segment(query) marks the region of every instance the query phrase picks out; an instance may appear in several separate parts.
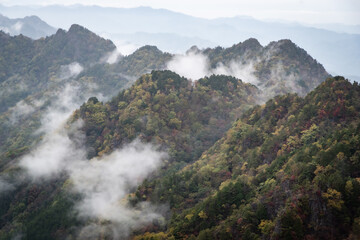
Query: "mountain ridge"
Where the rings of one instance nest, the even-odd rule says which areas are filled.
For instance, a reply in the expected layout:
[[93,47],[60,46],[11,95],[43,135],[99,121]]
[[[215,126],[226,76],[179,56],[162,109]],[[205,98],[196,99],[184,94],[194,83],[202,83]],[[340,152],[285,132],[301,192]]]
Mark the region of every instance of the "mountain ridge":
[[[0,86],[12,87],[30,76],[41,89],[26,89],[24,96],[8,96],[13,102],[12,108],[0,115],[0,154],[0,203],[0,239],[11,239],[19,234],[30,239],[65,239],[88,238],[87,230],[93,226],[93,238],[116,238],[117,228],[123,229],[121,225],[112,225],[116,214],[124,207],[125,213],[142,212],[142,205],[152,214],[164,217],[130,227],[124,235],[140,239],[185,239],[290,238],[296,236],[303,238],[357,237],[360,220],[358,198],[360,194],[359,135],[360,87],[340,77],[325,79],[328,75],[324,68],[305,51],[289,40],[275,41],[264,47],[254,38],[239,42],[228,48],[190,49],[186,56],[176,56],[163,52],[155,46],[144,46],[128,56],[119,55],[112,42],[99,37],[82,26],[74,24],[68,31],[58,30],[55,35],[36,41],[23,36],[12,37],[0,32],[0,43],[7,60],[15,56],[24,61],[21,69],[13,68]],[[74,190],[73,172],[90,175],[84,178],[86,184],[115,176],[122,165],[109,165],[110,172],[102,168],[122,151],[135,142],[157,146],[156,151],[168,156],[145,181],[139,174],[135,179],[127,178],[117,181],[125,185],[124,194],[112,195],[115,189],[112,185],[109,191],[103,191],[104,185],[87,185],[97,195],[106,193],[105,201],[114,200],[114,208],[110,208],[111,217],[100,214],[79,217],[78,203],[93,193]],[[191,80],[167,69],[169,60],[197,55],[208,57],[214,74]],[[245,77],[241,79],[215,72],[219,66],[228,71],[235,64],[245,64],[253,62],[257,76],[263,76],[264,90],[273,90],[264,104],[258,105],[262,92]],[[50,177],[36,181],[31,174],[31,168],[24,168],[24,158],[29,164],[42,159],[45,167],[38,171],[54,170],[52,159],[63,161]],[[294,87],[302,87],[301,97],[289,91],[288,83],[295,83]],[[117,175],[129,175],[143,166],[141,162],[135,168]],[[17,59],[7,62],[2,66],[16,66]],[[130,151],[141,152],[144,146],[140,145]],[[287,93],[281,96],[271,97],[276,93]],[[132,166],[133,160],[130,155],[128,165]],[[71,169],[61,169],[63,163]],[[23,51],[29,47],[33,52]]]
[[[172,173],[152,182],[147,182],[138,188],[135,199],[148,198],[155,202],[169,201],[173,209],[173,216],[165,232],[150,233],[150,231],[136,239],[150,239],[156,237],[163,239],[174,237],[178,239],[216,239],[248,237],[252,239],[265,238],[284,238],[301,239],[305,237],[320,238],[327,238],[331,236],[356,238],[359,234],[356,230],[358,215],[349,213],[360,207],[352,201],[360,194],[360,186],[356,179],[359,175],[359,167],[357,163],[359,148],[359,130],[360,88],[357,83],[351,84],[342,77],[329,78],[304,98],[291,94],[275,97],[262,106],[255,106],[238,119],[225,135],[210,148],[196,161]],[[346,190],[345,185],[354,187],[351,193]],[[335,231],[332,226],[337,226]]]
[[[5,110],[10,106],[16,102],[22,98],[26,97],[29,92],[36,91],[41,91],[42,87],[46,87],[45,83],[51,74],[57,74],[60,69],[60,65],[67,65],[77,61],[82,65],[86,66],[91,63],[99,61],[104,54],[115,49],[115,45],[111,41],[102,39],[84,28],[78,28],[75,24],[71,32],[67,32],[63,30],[58,30],[54,35],[38,40],[33,40],[29,38],[20,36],[8,37],[2,33],[2,45],[1,43],[3,58],[4,62],[1,63],[1,67],[6,74],[0,80],[3,87],[2,91],[4,95],[0,100],[2,101],[1,107],[1,111]],[[10,91],[6,90],[8,85],[12,82],[17,82],[27,86]],[[11,50],[7,52],[7,48],[16,49],[15,51]],[[16,98],[11,97],[17,94],[20,96]],[[13,58],[16,58],[11,61],[5,61]],[[5,102],[10,101],[10,105]]]
[[[37,8],[36,11],[22,7],[12,8],[3,6],[0,9],[4,14],[32,15],[36,14],[45,19],[52,19],[59,14],[69,17],[61,22],[50,22],[52,25],[67,28],[75,22],[86,26],[98,33],[118,33],[129,34],[137,32],[158,33],[171,33],[192,38],[197,37],[214,43],[214,45],[201,45],[201,47],[214,47],[218,45],[229,47],[235,42],[243,41],[250,37],[258,38],[261,43],[266,44],[273,40],[290,38],[297,44],[303,47],[315,58],[325,66],[328,70],[336,74],[360,76],[357,69],[359,50],[359,34],[339,34],[339,33],[291,24],[274,23],[264,22],[252,19],[240,19],[235,18],[212,20],[193,18],[185,15],[176,15],[171,12],[166,14],[150,14],[154,10],[146,8],[148,14],[154,18],[147,17],[143,9],[136,15],[136,9],[128,10],[132,15],[125,14],[127,9],[105,9],[109,12],[97,12],[96,8],[80,6],[69,8],[64,7],[55,12],[56,8],[52,7]],[[204,44],[209,44],[209,42],[200,41],[190,44],[185,39],[183,44],[180,37],[178,44],[172,44],[178,49],[180,45],[184,51],[193,45]],[[84,13],[87,11],[96,19],[111,20],[110,22],[100,24],[94,21]],[[172,52],[170,50],[161,46],[169,45],[164,42],[156,42],[156,36],[153,43],[164,51]],[[116,23],[117,29],[111,29],[112,23]],[[117,10],[124,18],[120,19],[116,12]],[[137,41],[137,45],[144,45],[147,43]],[[83,15],[78,15],[79,9],[83,10]],[[127,39],[131,42],[132,36]],[[179,26],[178,22],[184,23]]]
[[55,33],[56,29],[49,25],[38,17],[34,15],[30,16],[26,16],[23,18],[10,19],[0,14],[0,30],[4,31],[10,34],[11,35],[17,35],[22,34],[33,39],[37,39],[48,36],[54,33]]
[[232,75],[254,84],[264,91],[264,100],[268,99],[276,95],[283,94],[290,92],[295,92],[303,96],[323,81],[330,76],[319,62],[311,57],[306,50],[301,48],[289,39],[284,39],[277,41],[273,41],[263,47],[256,38],[251,38],[227,48],[220,47],[212,48],[200,49],[194,45],[187,53],[194,53],[195,55],[202,54],[209,58],[210,68],[215,74],[223,74]]

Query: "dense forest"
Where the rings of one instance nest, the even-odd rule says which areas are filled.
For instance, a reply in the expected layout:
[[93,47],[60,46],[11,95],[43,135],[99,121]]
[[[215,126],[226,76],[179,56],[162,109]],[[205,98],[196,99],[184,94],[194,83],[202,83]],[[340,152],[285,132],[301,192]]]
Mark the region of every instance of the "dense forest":
[[[360,87],[357,82],[352,83],[340,76],[331,77],[322,66],[302,49],[289,40],[274,41],[264,47],[255,39],[250,39],[227,48],[199,49],[193,46],[188,53],[199,54],[208,59],[212,73],[199,79],[188,79],[167,69],[168,62],[177,57],[152,46],[144,46],[127,56],[117,55],[116,61],[107,61],[110,55],[116,53],[115,45],[78,25],[74,25],[67,31],[61,30],[49,37],[33,40],[21,35],[12,37],[0,32],[0,229],[0,239],[269,239],[356,239],[360,238],[360,99]],[[159,217],[130,229],[121,236],[108,226],[111,219],[98,217],[82,219],[76,207],[86,197],[84,193],[73,191],[75,181],[71,176],[71,171],[64,171],[51,178],[38,180],[29,176],[20,163],[28,156],[37,156],[34,152],[49,140],[49,134],[63,137],[74,146],[84,151],[84,162],[92,164],[111,157],[113,153],[135,142],[156,146],[156,151],[166,153],[166,160],[144,180],[140,177],[131,180],[140,183],[126,189],[126,197],[117,200],[118,206],[137,213],[144,204],[162,209]],[[253,67],[255,82],[216,72],[220,68],[229,70],[235,64]],[[49,132],[45,127],[52,119],[54,112],[65,118]],[[78,230],[96,224],[98,232],[90,237]],[[63,143],[50,139],[59,149]],[[68,165],[79,160],[66,159]],[[46,149],[47,152],[57,152],[52,148]]]
[[236,117],[256,101],[256,97],[259,93],[258,89],[235,78],[226,76],[213,76],[201,79],[194,83],[170,71],[154,71],[150,74],[144,75],[136,81],[132,87],[123,91],[106,104],[101,103],[95,98],[91,98],[75,112],[74,119],[81,118],[85,121],[84,129],[87,139],[86,143],[89,148],[89,157],[105,154],[121,145],[138,137],[146,141],[154,141],[158,144],[165,144],[173,160],[177,162],[190,162],[199,157],[202,152],[218,140]]
[[[183,113],[182,107],[191,114],[192,106],[199,109],[205,109],[189,102],[189,106],[180,101],[187,98],[185,94],[173,103],[166,97],[182,94],[175,90],[181,85],[180,77],[164,72],[155,72],[138,80],[139,85],[123,92],[106,106],[92,99],[81,107],[78,114],[84,118],[86,123],[84,127],[90,148],[98,154],[102,154],[124,141],[139,135],[146,141],[151,141],[156,133],[158,143],[170,146],[169,151],[178,164],[184,162],[181,167],[171,165],[154,179],[143,183],[132,197],[131,202],[146,200],[169,203],[173,214],[167,226],[168,231],[164,233],[147,233],[137,239],[196,239],[273,239],[301,239],[305,238],[320,239],[356,238],[360,208],[357,203],[360,194],[359,171],[359,132],[360,88],[357,83],[352,84],[341,77],[329,78],[304,98],[291,94],[280,96],[270,100],[266,104],[249,109],[240,117],[226,133],[224,137],[209,148],[208,137],[205,122],[216,124],[216,120],[202,119],[204,113],[198,112],[199,119],[193,119]],[[233,88],[230,84],[234,79],[214,76],[209,78],[201,79],[196,83],[193,94],[208,85],[223,92],[228,95],[229,85],[238,93],[241,88]],[[207,138],[196,139],[197,134],[193,132],[190,139],[184,141],[182,136],[187,133],[188,121],[195,126],[201,121],[202,128],[196,127],[200,135]],[[171,94],[163,98],[167,106],[178,106],[178,110],[164,109],[157,103],[158,96],[172,89]],[[217,102],[218,109],[212,112],[226,120],[225,108]],[[161,90],[157,92],[150,89],[155,85]],[[214,137],[212,143],[216,140],[216,133],[211,132],[210,136]],[[165,79],[173,84],[158,83]],[[204,94],[209,97],[213,95],[203,89]],[[231,102],[243,106],[232,98]],[[197,153],[207,149],[200,157]],[[99,120],[100,116],[112,116]],[[193,144],[197,140],[203,145]],[[184,80],[183,87],[188,86]],[[159,73],[165,77],[160,79]],[[138,95],[144,97],[137,100]],[[153,126],[158,123],[160,127]],[[167,133],[171,129],[172,134]]]
[[360,129],[359,112],[360,88],[357,83],[352,84],[340,76],[327,80],[303,99],[291,94],[277,97],[269,101],[264,106],[257,106],[249,110],[238,120],[233,125],[222,139],[217,142],[195,162],[172,174],[142,185],[137,191],[136,195],[139,199],[145,195],[155,201],[170,201],[173,214],[166,233],[146,234],[137,239],[149,239],[153,236],[163,239],[171,237],[178,239],[329,239],[357,239],[359,235],[359,164],[359,133]]

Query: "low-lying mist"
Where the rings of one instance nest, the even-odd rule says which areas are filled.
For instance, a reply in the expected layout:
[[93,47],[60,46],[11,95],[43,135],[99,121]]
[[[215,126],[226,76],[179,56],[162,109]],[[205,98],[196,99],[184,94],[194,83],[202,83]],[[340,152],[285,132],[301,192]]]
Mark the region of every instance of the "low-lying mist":
[[72,182],[72,191],[82,194],[83,198],[75,207],[82,219],[87,220],[99,219],[109,221],[100,225],[93,221],[83,229],[80,234],[83,238],[89,229],[111,228],[112,236],[115,239],[127,237],[133,229],[150,223],[154,220],[162,218],[161,213],[155,211],[156,208],[145,202],[133,208],[127,207],[127,203],[126,198],[129,193],[161,165],[162,159],[167,155],[157,150],[153,145],[141,143],[138,139],[132,143],[121,148],[106,156],[89,160],[75,161],[67,171]]
[[65,79],[73,77],[75,77],[79,74],[84,70],[83,66],[82,66],[77,62],[73,62],[73,63],[66,65],[61,66],[60,73],[60,79]]
[[[177,73],[182,76],[192,80],[196,80],[207,76],[216,75],[226,75],[235,77],[242,80],[244,82],[252,84],[258,87],[262,92],[261,96],[258,96],[260,104],[276,95],[291,92],[295,92],[302,96],[303,96],[307,93],[305,88],[301,87],[299,83],[305,78],[300,71],[296,73],[287,71],[283,62],[276,57],[279,50],[278,47],[271,47],[257,57],[253,58],[247,56],[250,55],[246,52],[242,55],[228,61],[225,63],[219,61],[215,67],[211,66],[209,57],[198,50],[191,50],[183,54],[174,55],[172,59],[167,63],[166,68]],[[258,66],[262,66],[270,73],[265,77],[259,77]],[[269,62],[272,63],[265,67],[263,65]]]
[[227,75],[235,77],[241,79],[246,82],[256,85],[259,82],[254,74],[255,69],[254,68],[256,61],[244,64],[240,61],[233,60],[228,64],[219,63],[215,68],[211,68],[209,58],[205,55],[200,52],[193,51],[189,51],[185,54],[181,55],[175,55],[167,64],[167,69],[175,72],[182,76],[190,79],[195,80],[208,76],[215,74],[216,75]]
[[[127,201],[128,194],[132,191],[147,177],[160,167],[163,159],[167,157],[166,153],[158,150],[157,147],[137,140],[114,151],[110,154],[91,159],[86,158],[86,150],[84,136],[81,130],[82,124],[81,119],[71,124],[68,121],[74,110],[78,108],[84,99],[79,92],[81,88],[75,85],[69,84],[57,93],[56,101],[48,107],[42,118],[41,127],[36,133],[44,135],[35,148],[20,159],[19,165],[26,173],[28,180],[35,183],[44,183],[64,176],[68,176],[66,191],[80,195],[81,199],[76,202],[73,212],[84,224],[78,231],[78,238],[83,239],[96,238],[105,229],[113,239],[120,239],[128,237],[132,230],[152,222],[153,220],[162,218],[163,206],[152,206],[148,203],[141,203],[134,207],[129,207]],[[0,188],[4,191],[10,190],[13,185],[0,179]]]

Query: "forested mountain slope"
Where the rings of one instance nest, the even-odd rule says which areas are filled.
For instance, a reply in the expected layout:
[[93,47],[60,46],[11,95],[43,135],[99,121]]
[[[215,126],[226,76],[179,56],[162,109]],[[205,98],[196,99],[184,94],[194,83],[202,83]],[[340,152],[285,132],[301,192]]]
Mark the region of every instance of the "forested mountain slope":
[[[176,56],[162,52],[154,46],[143,46],[132,54],[109,60],[110,55],[117,54],[113,42],[100,38],[81,26],[73,25],[68,31],[60,30],[53,36],[34,41],[23,36],[12,37],[0,32],[0,80],[1,106],[0,131],[0,239],[9,239],[21,236],[30,239],[75,239],[79,236],[77,231],[89,223],[101,225],[99,239],[115,237],[107,227],[111,219],[96,217],[88,219],[79,218],[74,208],[87,195],[69,190],[73,183],[70,170],[41,181],[33,180],[19,163],[26,157],[36,162],[36,149],[45,150],[45,170],[52,167],[51,160],[64,153],[64,162],[68,165],[81,159],[83,164],[93,164],[135,141],[157,145],[160,151],[167,153],[168,157],[156,171],[138,187],[129,187],[126,198],[116,198],[116,202],[136,212],[142,203],[169,206],[170,210],[159,220],[146,225],[137,232],[132,230],[129,234],[141,238],[210,238],[283,238],[291,236],[322,238],[355,236],[358,222],[357,205],[358,192],[359,124],[359,86],[339,77],[322,82],[329,76],[321,65],[289,40],[282,40],[263,47],[254,38],[227,49],[220,48],[200,50],[193,48],[193,52],[207,57],[210,63],[210,73],[217,73],[193,81],[168,70],[164,70]],[[249,83],[249,79],[241,79],[221,74],[235,75],[234,66],[251,66],[252,71],[246,76],[254,77],[259,88]],[[295,91],[306,98],[291,94],[276,97],[260,107],[255,105],[274,95]],[[339,226],[338,231],[328,231],[333,226]],[[65,155],[72,150],[80,155]],[[320,87],[306,95],[318,83]],[[54,119],[59,121],[48,129]],[[138,183],[140,176],[132,182]]]
[[[252,239],[289,238],[293,239],[314,238],[356,238],[358,225],[358,205],[356,200],[360,195],[359,172],[359,133],[360,87],[340,77],[328,79],[304,98],[289,94],[269,100],[265,105],[249,108],[255,101],[254,96],[260,93],[255,87],[232,77],[216,76],[201,79],[194,83],[169,71],[154,71],[139,78],[131,88],[123,91],[109,102],[105,104],[92,97],[74,113],[72,122],[82,117],[88,157],[106,155],[116,148],[136,138],[161,145],[170,155],[169,161],[150,179],[144,182],[134,194],[129,195],[129,203],[134,204],[148,199],[155,204],[170,203],[172,216],[165,225],[160,222],[134,233],[140,239],[196,238],[203,239],[231,239],[235,238]],[[8,237],[18,229],[29,229],[26,236],[41,239],[60,239],[72,232],[73,227],[82,224],[70,211],[79,197],[71,197],[64,192],[67,185],[63,177],[44,186],[35,183],[27,184],[3,198],[1,236]],[[220,140],[214,144],[237,116],[241,116]],[[155,233],[157,228],[163,231]]]
[[[168,169],[176,169],[196,159],[209,147],[222,136],[239,114],[255,103],[255,97],[259,92],[257,88],[232,77],[224,76],[216,76],[200,79],[196,84],[170,71],[154,71],[140,77],[133,86],[122,92],[107,103],[99,102],[96,97],[91,98],[74,113],[71,122],[81,117],[84,123],[82,129],[85,133],[86,147],[89,159],[94,156],[105,156],[117,148],[133,140],[138,137],[143,141],[157,144],[170,155],[160,174],[164,173]],[[74,204],[81,199],[81,196],[73,196],[67,192],[69,182],[65,182],[67,175],[62,176],[50,181],[46,184],[22,182],[15,190],[8,192],[2,199],[3,206],[1,210],[2,216],[0,236],[6,238],[19,231],[23,231],[28,238],[45,239],[53,238],[60,239],[69,234],[75,234],[74,229],[83,224],[73,213]],[[21,176],[21,170],[13,167],[7,170],[10,179],[15,179]]]
[[104,104],[92,98],[75,113],[75,118],[80,118],[84,120],[84,128],[87,138],[87,144],[90,150],[89,155],[91,156],[104,154],[138,137],[146,141],[153,141],[166,147],[174,160],[188,162],[192,161],[217,140],[243,110],[255,104],[259,90],[253,85],[244,83],[240,80],[229,76],[213,76],[200,79],[195,83],[169,71],[154,71],[149,74],[141,76],[130,89],[124,90],[108,103]]
[[137,199],[148,198],[156,202],[170,202],[173,215],[165,233],[152,234],[148,233],[137,239],[166,239],[172,237],[179,239],[344,239],[357,239],[359,235],[359,207],[360,186],[359,179],[360,167],[359,163],[360,157],[360,88],[357,83],[352,84],[340,76],[326,80],[304,98],[289,94],[269,100],[265,105],[254,107],[237,120],[223,138],[217,142],[196,161],[173,173],[154,181],[140,186],[136,194]]
[[57,77],[63,80],[76,75],[84,68],[99,61],[106,53],[115,49],[115,45],[111,41],[103,39],[86,29],[78,25],[73,25],[68,32],[60,29],[56,34],[44,39],[34,40],[21,35],[12,37],[2,32],[0,34],[0,50],[1,54],[0,63],[0,69],[1,73],[0,80],[1,93],[0,104],[0,112],[4,112],[10,107],[14,106],[17,102],[32,94],[41,92],[46,90],[50,87],[54,87],[60,83],[56,81]]
[[140,48],[130,55],[126,56],[118,56],[118,60],[111,64],[107,61],[116,50],[112,42],[101,38],[88,30],[78,25],[73,25],[68,32],[61,30],[49,37],[35,41],[21,35],[12,37],[4,33],[0,32],[0,82],[0,112],[4,112],[0,116],[0,152],[1,166],[27,151],[32,145],[34,141],[34,132],[40,127],[42,115],[48,110],[59,105],[60,98],[66,96],[64,92],[66,87],[78,92],[67,97],[73,98],[73,104],[80,104],[91,96],[101,96],[105,99],[109,99],[123,88],[128,87],[141,75],[154,69],[163,69],[167,60],[172,56],[167,53],[163,53],[153,46],[147,46]]
[[213,49],[209,48],[199,52],[209,57],[211,68],[216,72],[225,72],[233,74],[237,77],[244,79],[244,81],[250,81],[264,91],[265,98],[270,98],[281,94],[285,94],[290,92],[297,93],[302,96],[306,94],[317,86],[329,76],[323,66],[314,59],[303,49],[298,46],[290,40],[282,40],[271,42],[266,47],[261,46],[258,40],[252,38],[240,43],[236,44],[228,48],[224,48],[218,47]]

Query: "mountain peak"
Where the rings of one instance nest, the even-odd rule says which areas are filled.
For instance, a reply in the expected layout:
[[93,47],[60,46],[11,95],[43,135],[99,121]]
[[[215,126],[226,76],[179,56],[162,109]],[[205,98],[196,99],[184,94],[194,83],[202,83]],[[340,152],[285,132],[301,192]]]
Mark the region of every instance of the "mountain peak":
[[257,39],[253,38],[248,38],[250,39],[245,40],[241,45],[245,47],[245,48],[249,48],[253,49],[262,48],[262,46]]
[[136,51],[150,51],[159,52],[160,50],[155,46],[150,45],[146,45],[141,47]]
[[39,17],[35,15],[30,15],[32,16],[26,16],[25,15],[24,20],[31,20],[42,21],[43,22]]
[[282,40],[274,41],[270,42],[266,47],[271,48],[275,47],[276,49],[276,47],[289,48],[289,47],[292,48],[299,48],[296,44],[289,39],[280,39]]
[[49,58],[48,61],[59,61],[56,59],[62,59],[63,62],[60,64],[69,64],[72,62],[77,62],[84,66],[99,61],[104,55],[104,54],[112,51],[117,47],[109,40],[104,39],[94,33],[83,27],[74,23],[67,32],[63,29],[59,29],[56,34],[46,38],[45,45],[43,48],[42,53]]
[[[337,76],[333,77],[329,77],[319,85],[313,90],[314,95],[320,95],[320,92],[324,94],[323,98],[325,98],[329,96],[331,92],[336,92],[337,90],[341,90],[344,94],[349,95],[348,90],[353,89],[359,91],[359,86],[356,82],[352,83],[347,79],[342,76]],[[310,93],[309,96],[311,95]]]
[[87,31],[85,32],[90,32],[89,30],[82,26],[77,24],[72,24],[71,27],[70,27],[68,32],[71,33],[83,32]]
[[67,32],[63,29],[59,28],[56,32],[55,35],[62,35],[66,33]]
[[262,46],[257,39],[253,38],[249,38],[243,42],[239,42],[238,44],[234,44],[232,47],[225,49],[224,50],[224,51],[232,54],[235,53],[242,55],[246,53],[249,54],[253,55],[262,50],[263,48]]
[[191,47],[185,52],[188,53],[193,52],[194,53],[198,53],[202,51],[195,45]]
[[146,45],[144,46],[143,46],[137,49],[134,53],[134,55],[143,54],[144,52],[148,53],[157,54],[155,55],[162,54],[163,54],[163,52],[155,46],[150,45]]

